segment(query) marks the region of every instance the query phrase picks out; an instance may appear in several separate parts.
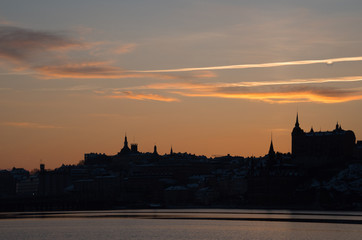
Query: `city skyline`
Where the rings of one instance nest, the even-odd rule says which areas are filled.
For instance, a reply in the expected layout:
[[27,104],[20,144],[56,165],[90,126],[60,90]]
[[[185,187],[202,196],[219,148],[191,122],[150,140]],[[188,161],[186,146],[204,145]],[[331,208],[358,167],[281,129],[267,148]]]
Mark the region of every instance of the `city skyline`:
[[196,1],[103,1],[50,2],[38,1],[5,1],[0,3],[0,133],[0,168],[23,167],[29,169],[37,168],[42,161],[49,168],[78,163],[86,152],[100,152],[115,155],[122,145],[124,133],[127,132],[129,142],[137,142],[141,152],[152,152],[155,144],[160,154],[168,153],[172,145],[174,151],[210,156],[215,155],[262,156],[267,154],[272,133],[275,152],[291,152],[291,134],[298,111],[301,128],[325,131],[334,129],[337,121],[347,130],[354,130],[357,140],[362,139],[362,114],[359,110],[362,102],[362,50],[360,30],[362,3],[354,1],[281,1]]

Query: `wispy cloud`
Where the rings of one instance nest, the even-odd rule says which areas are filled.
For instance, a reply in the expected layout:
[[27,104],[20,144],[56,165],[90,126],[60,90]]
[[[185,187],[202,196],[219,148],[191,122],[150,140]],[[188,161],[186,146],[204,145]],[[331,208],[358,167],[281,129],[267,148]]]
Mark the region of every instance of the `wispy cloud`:
[[176,98],[167,97],[156,94],[151,94],[135,93],[131,91],[124,91],[122,92],[116,92],[112,95],[108,95],[104,96],[107,98],[118,99],[124,99],[143,100],[149,100],[165,102],[176,102],[180,100]]
[[203,67],[189,68],[166,69],[152,70],[135,70],[132,72],[147,73],[159,73],[182,72],[199,71],[210,70],[219,70],[240,69],[263,68],[268,68],[286,66],[290,66],[305,65],[325,63],[326,64],[331,64],[341,62],[362,61],[362,55],[357,57],[334,58],[327,59],[311,60],[302,60],[294,61],[278,62],[268,63],[250,64],[231,65],[219,66]]
[[17,62],[21,62],[29,60],[33,58],[34,54],[41,53],[45,51],[52,50],[68,49],[70,48],[83,46],[84,44],[78,41],[69,38],[59,33],[42,31],[37,31],[16,27],[7,26],[3,27],[0,27],[0,57],[13,61]]
[[[209,67],[132,71],[114,65],[113,61],[105,61],[97,55],[92,55],[92,48],[97,48],[100,43],[94,44],[88,43],[82,40],[77,40],[62,32],[38,31],[16,27],[6,26],[0,28],[0,59],[10,60],[14,67],[13,71],[4,74],[32,74],[41,78],[52,79],[66,78],[71,79],[111,79],[134,78],[152,78],[172,81],[125,88],[120,88],[111,90],[94,87],[90,89],[82,89],[106,98],[119,99],[149,100],[167,102],[176,102],[181,100],[180,96],[189,97],[211,97],[256,100],[272,103],[307,102],[336,103],[362,99],[362,89],[349,87],[344,84],[362,82],[362,76],[353,76],[329,78],[296,79],[280,81],[248,81],[229,83],[222,82],[196,83],[195,79],[216,78],[215,70],[263,68],[317,64],[331,64],[341,62],[362,61],[362,57],[351,57],[279,62],[252,64],[230,65]],[[119,54],[130,52],[137,46],[133,43],[121,46],[112,53]],[[343,88],[321,86],[320,85],[330,83],[344,83]],[[74,51],[82,51],[86,58],[71,57]],[[41,125],[26,123],[22,124],[16,123],[20,126],[36,127],[40,128]]]
[[[99,42],[93,43],[89,43],[82,40],[77,40],[71,37],[64,32],[43,31],[39,31],[11,26],[0,26],[0,59],[7,60],[2,63],[10,63],[12,67],[11,71],[2,74],[12,75],[13,74],[29,74],[37,76],[41,78],[50,79],[66,78],[71,79],[95,79],[99,78],[108,79],[137,78],[172,79],[193,78],[210,78],[217,75],[209,71],[198,71],[191,73],[180,74],[178,73],[171,74],[159,73],[135,73],[114,65],[112,61],[108,60],[102,60],[102,57],[94,53],[94,51],[100,51],[99,46],[103,44]],[[109,54],[122,54],[133,51],[138,44],[133,43],[129,43],[112,50]]]
[[27,128],[44,129],[58,129],[63,128],[63,127],[52,125],[43,124],[31,122],[2,122],[1,125],[13,127],[22,128]]
[[140,86],[133,87],[130,89],[139,89],[158,90],[173,90],[194,89],[202,89],[211,87],[209,86],[210,84],[212,88],[219,84],[215,83],[209,83],[211,84],[206,83],[202,83],[182,82],[169,82],[167,83],[157,83]]
[[0,75],[30,75],[35,73],[33,72],[26,72],[22,71],[24,72],[8,72],[0,73]]
[[[252,100],[261,101],[272,103],[283,103],[306,102],[333,103],[345,102],[362,99],[362,89],[348,86],[344,83],[362,82],[362,76],[345,76],[347,77],[331,78],[301,79],[295,79],[287,81],[242,82],[234,83],[188,83],[182,82],[150,84],[148,85],[137,87],[137,89],[152,90],[159,90],[187,97],[209,97]],[[328,83],[344,84],[340,88],[327,86]]]
[[165,80],[180,79],[193,79],[212,78],[217,76],[215,74],[205,71],[196,72],[192,74],[182,74],[184,75],[176,74],[150,73],[138,73],[125,70],[118,67],[113,66],[108,62],[81,62],[83,63],[63,64],[49,65],[37,66],[33,68],[41,77],[46,79],[50,78],[55,79],[59,78],[80,79],[111,79],[134,78],[149,78]]
[[330,88],[316,88],[304,87],[302,88],[286,88],[278,90],[260,91],[260,88],[253,91],[242,89],[233,89],[235,88],[228,89],[224,89],[216,88],[211,90],[205,91],[195,91],[189,92],[181,91],[177,91],[173,92],[183,96],[192,97],[211,97],[235,99],[241,99],[261,101],[271,103],[285,103],[308,102],[331,103],[338,103],[345,102],[362,99],[362,89],[350,90],[342,90]]
[[150,78],[167,79],[173,79],[177,77],[169,75],[154,74],[150,73],[148,74],[136,73],[132,73],[120,69],[111,65],[107,62],[85,62],[83,63],[79,63],[60,65],[51,65],[35,67],[34,69],[42,76],[45,78],[69,78],[80,79],[78,78],[86,79],[90,79],[105,78],[110,79],[133,78],[141,78],[146,77]]
[[362,76],[345,76],[347,77],[327,78],[322,78],[300,79],[295,79],[284,81],[274,81],[252,82],[246,82],[232,83],[220,85],[225,87],[229,86],[242,87],[253,87],[262,86],[283,85],[290,85],[307,84],[311,84],[332,83],[340,83],[357,82],[361,82],[362,80]]
[[134,50],[137,46],[137,44],[133,43],[128,43],[130,44],[126,44],[119,46],[120,47],[114,49],[114,53],[119,54],[123,54],[128,53],[134,51]]
[[5,18],[1,16],[0,17],[0,24],[3,25],[14,25],[16,24],[12,21],[10,21]]
[[147,89],[168,90],[172,90],[177,89],[181,90],[188,89],[192,89],[190,90],[196,89],[200,90],[203,89],[224,88],[231,87],[229,88],[236,87],[240,87],[251,88],[268,86],[289,85],[299,85],[312,84],[335,83],[343,83],[362,82],[362,76],[344,76],[346,77],[326,78],[321,78],[299,79],[295,79],[280,81],[266,81],[252,82],[254,81],[247,82],[247,81],[232,83],[219,82],[211,83],[203,83],[181,82],[158,83],[135,87],[132,89]]

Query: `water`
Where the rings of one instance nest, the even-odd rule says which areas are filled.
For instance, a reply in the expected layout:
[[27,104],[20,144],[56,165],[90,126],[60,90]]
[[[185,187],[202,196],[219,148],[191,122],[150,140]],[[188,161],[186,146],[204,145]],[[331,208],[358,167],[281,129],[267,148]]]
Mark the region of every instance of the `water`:
[[357,212],[304,212],[272,211],[224,210],[142,210],[74,212],[68,212],[0,214],[0,239],[9,240],[20,239],[29,240],[50,239],[54,240],[67,239],[88,240],[111,239],[135,239],[139,240],[166,239],[186,240],[193,239],[203,240],[222,239],[232,240],[255,239],[335,239],[341,240],[356,239],[362,239],[362,213]]

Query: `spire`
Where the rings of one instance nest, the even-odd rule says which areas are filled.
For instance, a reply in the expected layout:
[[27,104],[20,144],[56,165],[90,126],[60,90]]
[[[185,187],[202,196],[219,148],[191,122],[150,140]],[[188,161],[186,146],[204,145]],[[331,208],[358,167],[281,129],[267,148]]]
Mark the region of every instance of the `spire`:
[[295,127],[299,127],[298,113],[297,111],[296,121],[295,126]]
[[342,130],[341,124],[337,123],[339,122],[337,120],[336,129],[335,130],[337,131]]
[[173,155],[173,151],[172,146],[171,144],[170,155]]
[[337,120],[336,126],[336,130],[339,130],[340,128],[340,126]]
[[268,152],[269,156],[271,156],[275,154],[275,153],[273,145],[273,142],[271,138],[270,148],[269,149],[269,154]]
[[297,111],[295,126],[293,129],[292,134],[294,136],[304,134],[304,130],[300,128],[299,121],[299,115]]
[[127,148],[128,148],[128,144],[126,132],[125,134],[124,147]]
[[155,146],[154,144],[154,150],[153,154],[156,155],[158,155],[157,148],[156,144]]
[[272,137],[271,139],[270,146],[267,158],[267,168],[271,168],[275,163],[275,160],[276,158],[274,149],[273,144]]
[[127,136],[125,132],[124,146],[119,153],[120,154],[126,154],[130,152],[130,148],[128,146]]

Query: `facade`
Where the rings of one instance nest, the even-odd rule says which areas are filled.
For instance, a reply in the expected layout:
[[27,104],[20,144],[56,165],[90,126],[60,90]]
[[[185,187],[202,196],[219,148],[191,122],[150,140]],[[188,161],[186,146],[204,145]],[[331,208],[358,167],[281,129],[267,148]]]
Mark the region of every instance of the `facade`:
[[303,167],[309,168],[313,168],[326,166],[330,166],[330,167],[343,164],[352,159],[355,147],[356,138],[354,132],[350,130],[343,130],[341,126],[337,122],[336,127],[333,131],[315,132],[312,127],[309,132],[305,132],[299,125],[298,114],[297,115],[296,122],[292,132],[292,154],[296,164]]

